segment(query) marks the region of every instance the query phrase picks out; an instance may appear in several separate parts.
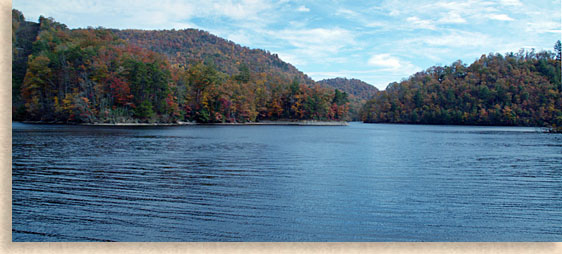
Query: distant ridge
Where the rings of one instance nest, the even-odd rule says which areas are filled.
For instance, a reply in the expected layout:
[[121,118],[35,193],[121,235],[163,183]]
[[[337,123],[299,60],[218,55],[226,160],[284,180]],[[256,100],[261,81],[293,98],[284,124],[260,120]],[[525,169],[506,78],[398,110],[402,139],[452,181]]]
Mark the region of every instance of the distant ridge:
[[368,100],[372,98],[376,94],[380,91],[377,88],[363,81],[356,79],[350,79],[338,77],[339,78],[326,79],[316,82],[321,85],[321,86],[335,88],[347,93],[361,100]]

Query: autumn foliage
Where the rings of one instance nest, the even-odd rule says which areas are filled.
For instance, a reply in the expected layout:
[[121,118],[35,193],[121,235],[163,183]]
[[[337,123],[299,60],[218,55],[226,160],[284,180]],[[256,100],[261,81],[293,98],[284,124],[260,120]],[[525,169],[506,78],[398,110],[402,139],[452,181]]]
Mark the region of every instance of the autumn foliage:
[[332,78],[318,81],[317,84],[323,87],[339,89],[345,93],[345,96],[349,96],[350,103],[349,108],[350,112],[349,113],[351,119],[357,121],[361,120],[360,112],[362,107],[365,103],[376,95],[379,91],[377,88],[360,80],[356,79],[338,78]]
[[379,93],[363,107],[362,118],[365,122],[443,124],[492,125],[545,126],[562,126],[562,105],[560,51],[560,42],[557,42],[556,53],[548,52],[521,51],[516,53],[484,55],[469,66],[459,61],[444,67],[437,66],[418,73],[399,83],[391,83],[385,91]]
[[[171,48],[179,57],[171,59],[169,46],[161,45],[169,51],[158,53],[145,47],[140,43],[133,43],[117,35],[131,32],[102,29],[70,29],[50,18],[40,17],[36,37],[28,36],[28,40],[33,39],[24,67],[25,71],[19,79],[14,75],[13,86],[16,90],[14,98],[14,119],[50,122],[78,123],[161,122],[193,121],[206,123],[223,122],[248,122],[264,120],[346,120],[349,106],[347,99],[342,99],[339,91],[314,85],[313,81],[275,56],[265,52],[246,49],[232,43],[224,44],[242,52],[238,59],[231,59],[226,56],[215,58],[224,61],[236,61],[237,63],[217,67],[218,60],[209,62],[206,56],[208,50],[196,51],[189,47],[185,50]],[[200,31],[200,37],[181,37],[188,30],[173,32],[168,36],[191,41],[197,45],[197,40],[205,41],[216,37]],[[20,34],[22,14],[14,10],[17,23],[12,33]],[[28,43],[24,40],[12,41],[15,48]],[[155,31],[155,35],[169,35]]]

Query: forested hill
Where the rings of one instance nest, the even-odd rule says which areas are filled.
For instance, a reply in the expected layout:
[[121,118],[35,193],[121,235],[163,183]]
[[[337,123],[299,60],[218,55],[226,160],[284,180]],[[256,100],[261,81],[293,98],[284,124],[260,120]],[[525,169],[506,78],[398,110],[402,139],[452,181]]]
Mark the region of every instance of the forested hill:
[[372,98],[379,90],[375,87],[367,83],[357,79],[351,79],[343,78],[337,77],[339,78],[326,79],[316,82],[321,85],[321,86],[335,88],[347,93],[360,100],[368,100]]
[[[51,18],[39,17],[39,23],[26,22],[21,12],[12,10],[13,60],[12,86],[13,92],[12,119],[48,122],[80,123],[158,122],[196,121],[205,123],[230,122],[250,122],[264,120],[347,120],[350,104],[344,94],[334,89],[320,87],[293,67],[264,51],[247,49],[204,32],[195,30],[171,31],[119,31],[101,28],[71,29]],[[154,47],[141,43],[142,39],[133,40],[137,37],[153,38]],[[173,40],[179,48],[166,50]],[[125,34],[129,34],[130,40],[120,39]],[[181,33],[193,34],[184,38]]]
[[259,74],[264,73],[285,81],[290,81],[297,80],[302,83],[310,85],[314,84],[313,80],[292,65],[281,60],[277,55],[261,49],[251,49],[219,37],[202,30],[192,29],[184,29],[182,30],[112,30],[113,33],[130,43],[149,50],[166,55],[171,64],[176,64],[180,66],[185,66],[202,61],[208,65],[213,65],[217,70],[230,75],[234,75],[239,74],[241,68],[248,68],[251,73]]
[[545,126],[562,126],[562,107],[560,51],[560,40],[555,44],[555,53],[547,52],[522,51],[505,55],[497,54],[484,55],[469,66],[458,61],[445,67],[436,66],[415,74],[403,82],[390,84],[385,91],[380,92],[363,107],[362,120],[366,122],[443,124],[492,125]]
[[347,98],[349,97],[350,105],[349,109],[350,117],[353,121],[360,121],[361,119],[360,113],[363,105],[376,94],[379,90],[375,87],[358,79],[336,78],[326,79],[316,82],[318,84],[323,87],[340,90],[343,92],[343,96]]

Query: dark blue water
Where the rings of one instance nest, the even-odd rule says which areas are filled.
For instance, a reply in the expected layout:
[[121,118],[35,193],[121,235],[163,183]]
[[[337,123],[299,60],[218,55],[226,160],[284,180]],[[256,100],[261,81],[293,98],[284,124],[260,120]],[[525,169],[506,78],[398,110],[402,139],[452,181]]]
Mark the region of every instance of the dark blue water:
[[541,133],[533,128],[440,126],[363,124],[357,123],[339,127],[293,126],[194,126],[138,128],[47,125],[30,125],[13,123],[12,192],[12,241],[562,241],[562,135]]

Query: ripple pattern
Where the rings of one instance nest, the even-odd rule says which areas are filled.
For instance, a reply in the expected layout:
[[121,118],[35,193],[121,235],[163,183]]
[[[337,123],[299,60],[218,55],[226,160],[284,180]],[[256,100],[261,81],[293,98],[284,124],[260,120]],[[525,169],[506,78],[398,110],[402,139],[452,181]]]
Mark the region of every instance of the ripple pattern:
[[12,190],[12,241],[408,241],[562,241],[562,135],[542,133],[533,128],[399,125],[353,123],[348,126],[334,127],[306,126],[195,126],[130,128],[85,126],[35,125],[13,123]]

